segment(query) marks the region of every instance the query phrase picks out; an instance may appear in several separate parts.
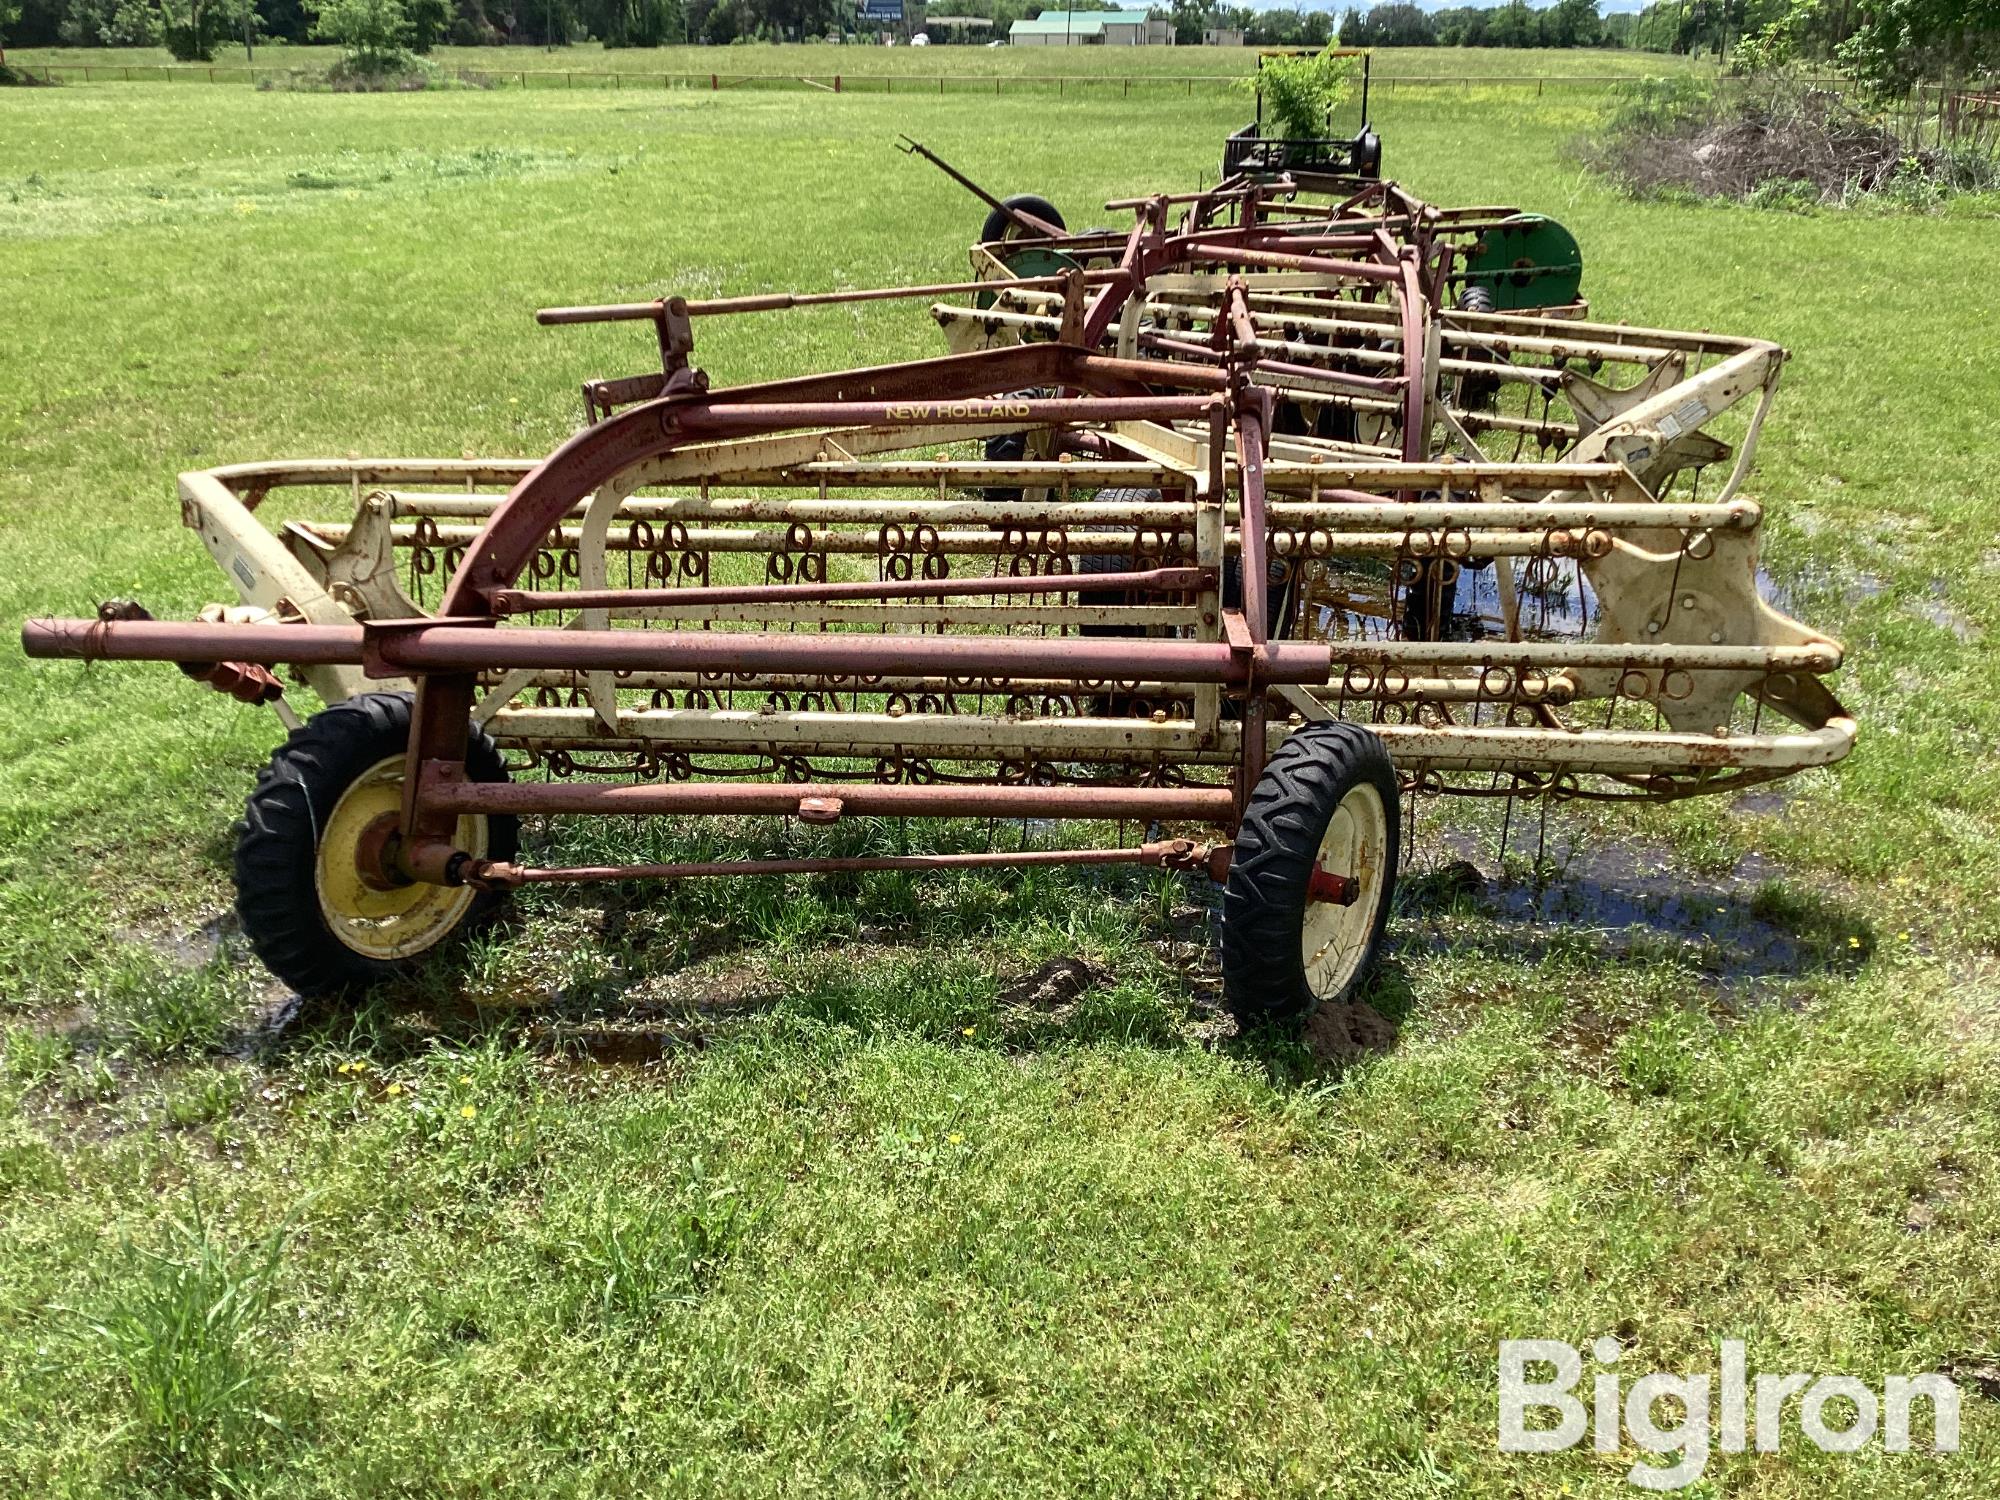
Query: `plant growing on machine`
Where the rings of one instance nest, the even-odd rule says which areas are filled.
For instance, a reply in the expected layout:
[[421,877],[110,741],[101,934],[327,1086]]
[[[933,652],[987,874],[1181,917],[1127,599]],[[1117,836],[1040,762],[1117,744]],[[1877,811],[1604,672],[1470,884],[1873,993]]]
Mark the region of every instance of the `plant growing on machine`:
[[1333,113],[1350,93],[1354,70],[1352,59],[1329,50],[1306,54],[1269,56],[1260,60],[1259,70],[1245,83],[1258,95],[1284,139],[1316,139],[1330,135]]

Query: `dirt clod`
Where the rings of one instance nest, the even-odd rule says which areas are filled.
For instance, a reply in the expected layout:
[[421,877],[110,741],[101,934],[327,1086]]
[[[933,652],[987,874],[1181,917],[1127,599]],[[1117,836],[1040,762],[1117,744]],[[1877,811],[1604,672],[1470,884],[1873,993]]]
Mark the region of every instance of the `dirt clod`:
[[1004,1005],[1054,1012],[1069,1004],[1100,982],[1102,976],[1084,961],[1070,956],[1051,960],[1035,970],[1017,979],[1002,989],[999,998]]

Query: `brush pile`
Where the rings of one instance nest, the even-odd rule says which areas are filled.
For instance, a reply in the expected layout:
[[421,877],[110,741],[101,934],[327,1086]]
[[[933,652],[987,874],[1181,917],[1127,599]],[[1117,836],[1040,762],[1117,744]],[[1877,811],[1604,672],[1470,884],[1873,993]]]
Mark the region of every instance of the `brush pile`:
[[1850,204],[1870,197],[1926,197],[2000,187],[2000,162],[1972,142],[1923,145],[1924,123],[1870,113],[1840,93],[1779,74],[1706,87],[1678,80],[1675,84],[1650,83],[1618,112],[1604,138],[1583,148],[1587,164],[1637,195],[1725,198],[1783,207]]

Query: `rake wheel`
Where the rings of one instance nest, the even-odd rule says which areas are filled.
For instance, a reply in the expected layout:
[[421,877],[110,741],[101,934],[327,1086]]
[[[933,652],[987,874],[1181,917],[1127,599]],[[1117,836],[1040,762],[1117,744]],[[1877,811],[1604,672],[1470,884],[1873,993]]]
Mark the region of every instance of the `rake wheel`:
[[[412,883],[384,888],[364,875],[359,858],[367,839],[392,826],[401,806],[412,706],[409,693],[366,693],[327,708],[293,731],[259,774],[239,829],[234,863],[239,917],[256,953],[274,975],[304,995],[344,993],[406,975],[419,961],[456,932],[491,915],[501,898],[469,887]],[[482,857],[511,860],[518,849],[518,824],[512,816],[468,816],[460,818],[457,846]],[[476,782],[508,779],[492,738],[475,730],[469,743],[468,773]]]
[[1397,781],[1382,739],[1360,725],[1330,721],[1295,731],[1272,756],[1252,792],[1239,829],[1223,901],[1222,963],[1226,1004],[1243,1028],[1297,1026],[1319,1006],[1353,999],[1380,955],[1396,874],[1399,821]]

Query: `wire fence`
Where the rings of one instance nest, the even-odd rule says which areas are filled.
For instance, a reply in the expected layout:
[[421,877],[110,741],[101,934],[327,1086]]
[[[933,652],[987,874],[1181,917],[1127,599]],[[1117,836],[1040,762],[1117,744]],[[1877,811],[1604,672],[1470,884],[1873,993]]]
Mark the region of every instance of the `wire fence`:
[[[1184,96],[1239,91],[1250,74],[1140,75],[884,73],[810,75],[616,70],[482,69],[461,67],[438,70],[445,78],[473,87],[633,90],[792,90],[903,95],[1044,93],[1082,98]],[[102,64],[28,64],[19,70],[48,83],[151,82],[274,84],[311,76],[314,70],[280,66],[106,63]],[[1378,77],[1373,80],[1370,91],[1391,96],[1401,89],[1532,89],[1538,96],[1549,90],[1630,88],[1644,81],[1640,75],[1539,75],[1482,74]]]

